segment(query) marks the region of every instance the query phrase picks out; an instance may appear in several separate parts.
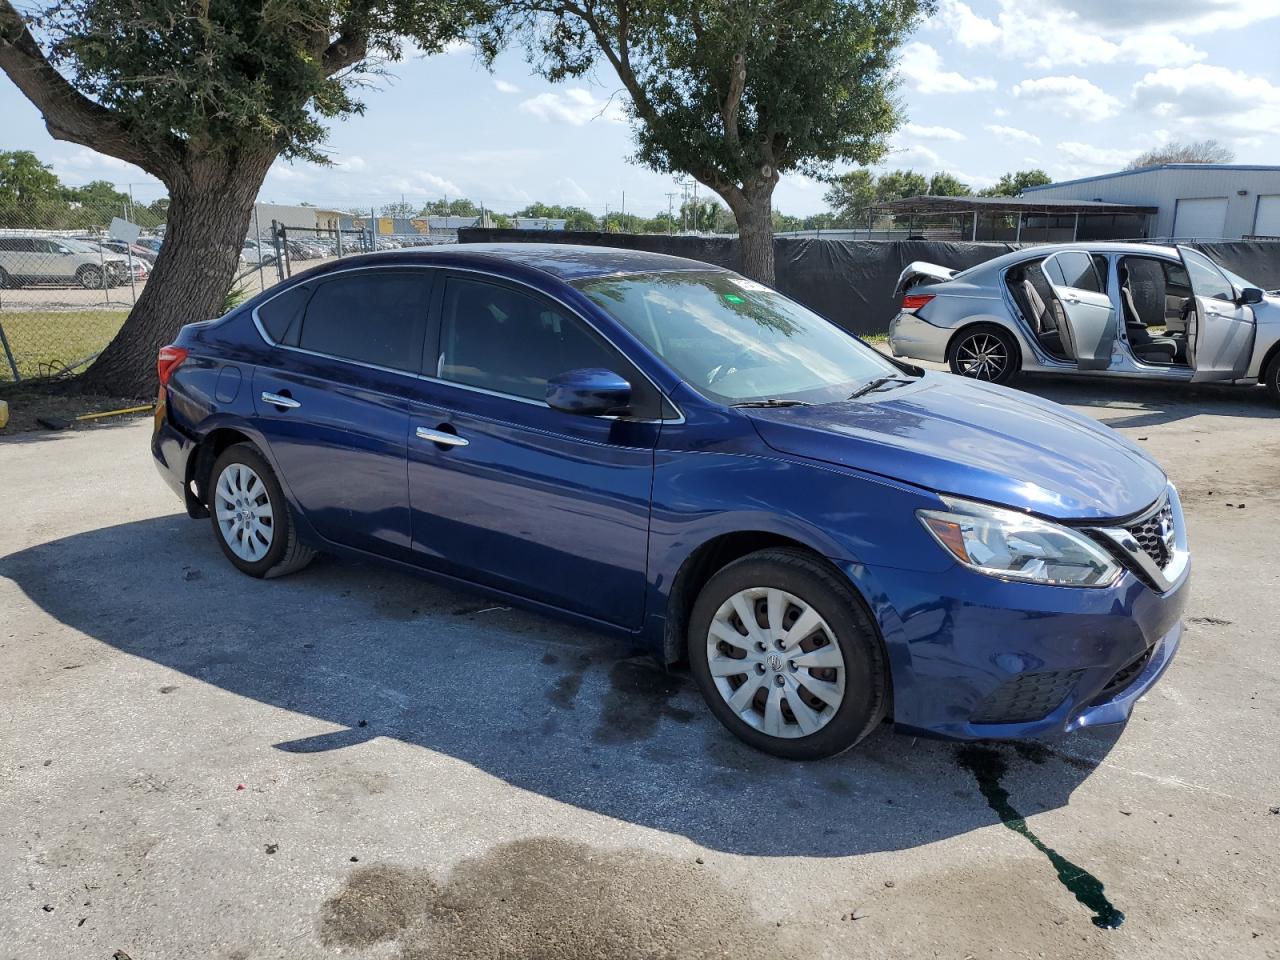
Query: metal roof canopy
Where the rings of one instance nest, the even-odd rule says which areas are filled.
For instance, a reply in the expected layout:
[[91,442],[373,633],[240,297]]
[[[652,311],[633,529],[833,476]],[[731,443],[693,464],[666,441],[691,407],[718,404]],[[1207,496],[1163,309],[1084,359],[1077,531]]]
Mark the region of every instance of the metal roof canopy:
[[948,196],[922,195],[872,204],[869,208],[869,212],[913,215],[934,214],[968,215],[976,213],[989,214],[1007,213],[1059,215],[1086,214],[1156,214],[1159,208],[1151,206],[1095,201],[1018,197]]

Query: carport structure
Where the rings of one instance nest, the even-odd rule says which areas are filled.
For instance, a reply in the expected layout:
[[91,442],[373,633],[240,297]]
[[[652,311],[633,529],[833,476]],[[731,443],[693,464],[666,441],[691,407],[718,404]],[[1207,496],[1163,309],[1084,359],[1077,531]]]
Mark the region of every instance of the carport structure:
[[1148,237],[1152,218],[1158,212],[1157,207],[1099,201],[1058,200],[1020,197],[950,196],[921,195],[873,204],[869,209],[869,227],[873,230],[891,229],[924,239],[1033,242],[1056,242],[1084,240],[1142,239]]

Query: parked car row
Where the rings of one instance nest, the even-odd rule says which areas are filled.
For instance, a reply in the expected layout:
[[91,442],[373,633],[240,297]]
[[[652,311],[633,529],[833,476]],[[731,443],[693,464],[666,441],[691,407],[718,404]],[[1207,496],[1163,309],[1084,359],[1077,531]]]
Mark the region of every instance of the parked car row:
[[890,324],[889,343],[895,356],[948,363],[953,374],[1003,384],[1019,372],[1132,378],[1174,382],[1213,382],[1255,386],[1261,382],[1280,403],[1280,297],[1237,275],[1194,249],[1129,243],[1073,243],[1025,248],[960,272],[933,263],[911,263],[898,279],[903,308]]
[[143,260],[130,258],[97,242],[61,237],[7,234],[0,237],[0,288],[10,289],[32,284],[53,284],[82,287],[86,289],[106,289],[130,282],[131,274],[134,281],[146,280],[149,274],[148,266]]

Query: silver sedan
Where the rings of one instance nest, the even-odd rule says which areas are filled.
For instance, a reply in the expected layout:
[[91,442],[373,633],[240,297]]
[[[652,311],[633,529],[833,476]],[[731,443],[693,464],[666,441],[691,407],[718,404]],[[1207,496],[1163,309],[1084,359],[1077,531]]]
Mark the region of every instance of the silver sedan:
[[889,341],[894,356],[948,363],[953,373],[1002,384],[1020,371],[1266,386],[1274,400],[1280,403],[1280,300],[1190,248],[1127,243],[1073,243],[1039,246],[1010,253],[961,272],[931,263],[912,262],[898,279],[903,308],[890,324]]

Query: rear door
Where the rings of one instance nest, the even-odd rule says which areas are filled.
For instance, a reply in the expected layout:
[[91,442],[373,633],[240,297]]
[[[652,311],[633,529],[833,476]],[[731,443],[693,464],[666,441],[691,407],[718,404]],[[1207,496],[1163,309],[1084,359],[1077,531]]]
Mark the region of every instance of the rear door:
[[1184,247],[1178,247],[1189,277],[1195,307],[1187,313],[1187,357],[1194,369],[1193,381],[1231,380],[1243,377],[1251,357],[1255,333],[1255,317],[1250,307],[1236,302],[1238,292],[1227,278],[1211,260],[1198,252]]
[[1110,366],[1112,349],[1116,333],[1117,312],[1106,290],[1105,271],[1086,250],[1068,250],[1052,255],[1043,262],[1042,270],[1063,310],[1075,351],[1079,369],[1104,370]]
[[[453,273],[436,293],[436,323],[410,421],[408,466],[415,560],[425,566],[630,629],[639,627],[643,615],[654,452],[665,402],[656,388],[578,314],[528,288],[483,275]],[[633,417],[581,417],[551,409],[544,401],[547,378],[584,367],[610,368],[632,383]]]
[[258,308],[258,324],[276,344],[267,363],[258,366],[253,375],[253,393],[258,425],[287,487],[318,534],[335,543],[404,560],[409,556],[410,530],[406,466],[409,396],[418,375],[433,275],[427,268],[389,268],[347,270],[293,287]]

